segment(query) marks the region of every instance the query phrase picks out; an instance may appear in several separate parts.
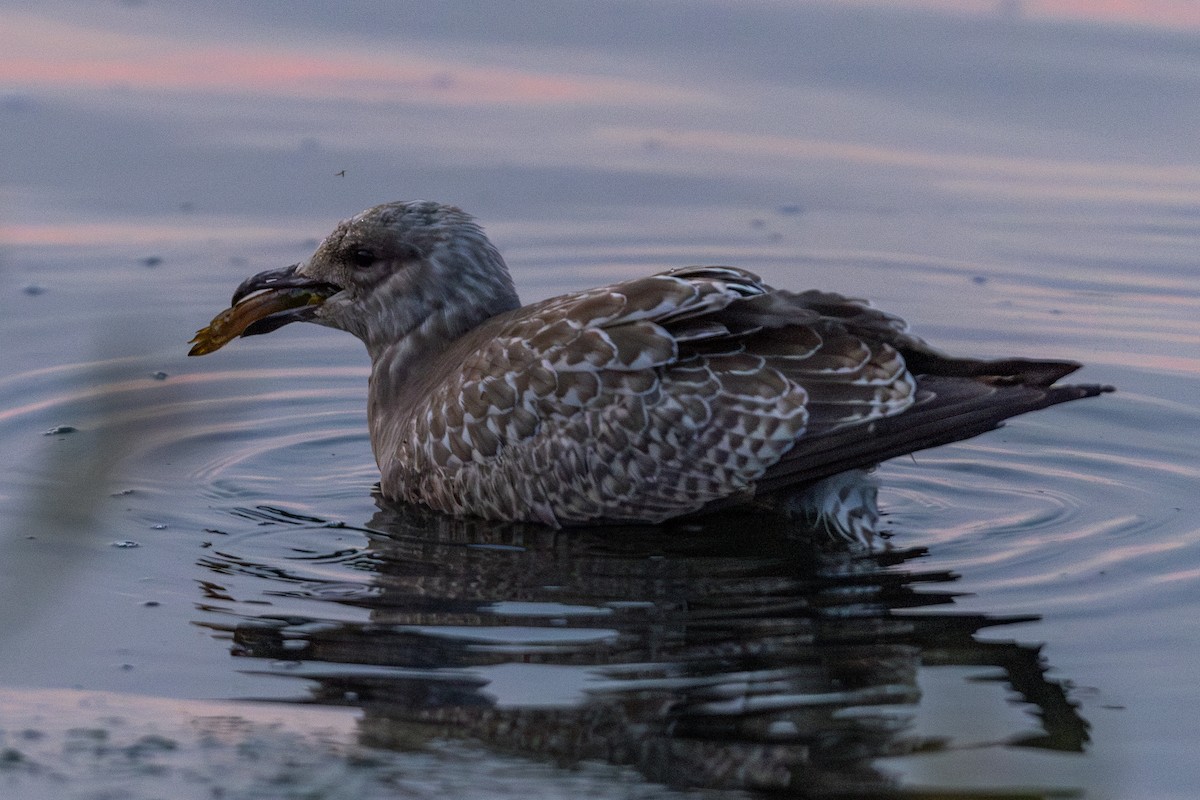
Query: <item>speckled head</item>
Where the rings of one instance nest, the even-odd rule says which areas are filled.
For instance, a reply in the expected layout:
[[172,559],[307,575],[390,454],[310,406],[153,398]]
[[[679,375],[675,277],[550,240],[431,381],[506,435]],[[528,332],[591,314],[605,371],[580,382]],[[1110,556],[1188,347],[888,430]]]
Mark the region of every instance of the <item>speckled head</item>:
[[[234,309],[254,299],[258,309],[237,316],[241,329],[203,349],[208,353],[235,336],[266,333],[293,321],[310,321],[347,331],[362,339],[373,357],[389,346],[414,333],[451,340],[497,314],[520,305],[504,260],[471,216],[456,207],[429,201],[399,201],[376,206],[340,223],[305,261],[284,269],[263,272],[243,282],[233,296]],[[312,301],[297,309],[265,300],[259,291],[275,297],[312,288]]]

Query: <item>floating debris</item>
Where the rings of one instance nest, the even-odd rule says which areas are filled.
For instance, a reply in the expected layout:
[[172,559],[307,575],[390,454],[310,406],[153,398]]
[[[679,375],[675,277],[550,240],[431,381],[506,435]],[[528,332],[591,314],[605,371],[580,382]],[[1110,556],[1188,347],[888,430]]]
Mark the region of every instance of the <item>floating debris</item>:
[[76,432],[78,430],[76,427],[68,425],[59,425],[47,430],[43,432],[43,436],[55,436],[68,434]]
[[0,751],[0,770],[6,770],[25,765],[29,760],[25,755],[18,750],[11,748],[6,748]]
[[45,293],[48,290],[43,286],[35,283],[25,284],[22,288],[23,293],[30,296],[38,296]]
[[145,266],[151,268],[159,266],[163,263],[163,259],[158,256],[151,256],[140,259],[140,263]]
[[798,204],[785,204],[777,207],[777,212],[782,215],[794,216],[803,213],[803,207]]
[[167,372],[161,371],[156,371],[149,376],[153,379],[160,381],[166,380],[169,376]]
[[112,547],[123,549],[130,549],[137,548],[141,546],[139,542],[132,540],[118,540],[111,543]]

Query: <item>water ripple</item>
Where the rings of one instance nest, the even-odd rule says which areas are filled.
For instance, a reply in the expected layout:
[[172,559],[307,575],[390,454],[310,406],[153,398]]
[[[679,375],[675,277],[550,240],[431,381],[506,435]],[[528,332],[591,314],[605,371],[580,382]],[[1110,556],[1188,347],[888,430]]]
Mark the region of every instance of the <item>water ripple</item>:
[[[375,507],[370,488],[378,480],[365,430],[365,368],[342,365],[341,344],[294,352],[287,345],[255,347],[210,369],[138,358],[27,371],[0,381],[0,438],[23,461],[99,458],[124,512],[120,524],[167,527],[195,570],[196,622],[225,640],[246,671],[290,675],[304,682],[313,701],[361,705],[369,736],[466,736],[558,759],[613,758],[675,783],[776,788],[788,780],[813,780],[840,787],[887,783],[869,764],[879,756],[973,746],[948,734],[914,735],[907,727],[923,701],[917,673],[932,666],[985,667],[1019,697],[1023,714],[992,743],[1078,752],[1090,744],[1089,720],[1037,645],[987,638],[981,632],[1049,614],[1135,613],[1156,588],[1155,601],[1183,604],[1196,585],[1197,533],[1187,510],[1161,499],[1194,497],[1200,473],[1187,431],[1200,430],[1197,408],[1129,392],[1032,415],[978,439],[891,461],[878,470],[888,533],[873,552],[849,552],[777,522],[737,516],[657,528],[559,532],[447,519],[410,508]],[[1037,316],[1029,331],[1072,332],[1060,319],[1094,308],[1085,288],[1052,305],[1034,291],[994,313]],[[970,278],[962,264],[914,271],[918,289]],[[6,471],[5,495],[54,480],[50,470]]]
[[[1171,572],[1170,559],[1196,546],[1180,508],[1162,500],[1188,496],[1200,481],[1200,472],[1177,431],[1200,430],[1200,410],[1118,393],[1108,408],[1081,405],[1014,422],[1000,432],[886,464],[881,470],[881,502],[888,509],[891,529],[899,540],[930,547],[936,563],[969,575],[969,588],[995,599],[1006,598],[1014,608],[1073,608],[1094,613],[1143,594],[1150,583]],[[1103,431],[1102,437],[1091,439],[1080,433],[1085,430]],[[1119,583],[1095,581],[1110,575],[1121,575]]]

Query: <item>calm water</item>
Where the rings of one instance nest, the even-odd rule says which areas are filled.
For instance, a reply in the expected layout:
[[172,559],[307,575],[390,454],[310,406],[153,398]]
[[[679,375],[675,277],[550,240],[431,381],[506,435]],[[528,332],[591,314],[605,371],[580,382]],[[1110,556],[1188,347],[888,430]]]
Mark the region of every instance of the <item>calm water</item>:
[[[0,795],[85,798],[116,789],[133,797],[420,797],[729,796],[766,789],[813,797],[1194,797],[1200,609],[1200,401],[1200,145],[1200,27],[1119,27],[1110,20],[1062,22],[964,3],[954,10],[769,3],[575,6],[440,4],[294,4],[287,19],[216,1],[179,10],[153,3],[10,8],[0,48],[0,342],[0,520]],[[868,295],[945,349],[971,354],[1070,357],[1088,364],[1080,380],[1116,383],[1120,393],[1031,415],[985,437],[886,463],[879,471],[886,526],[873,553],[850,553],[806,532],[735,516],[702,526],[567,532],[459,521],[377,505],[365,416],[366,355],[351,337],[308,325],[237,343],[206,359],[186,359],[186,342],[249,273],[301,260],[337,220],[378,202],[416,196],[455,202],[479,216],[505,254],[526,300],[679,265],[723,262],[754,269],[776,285]]]

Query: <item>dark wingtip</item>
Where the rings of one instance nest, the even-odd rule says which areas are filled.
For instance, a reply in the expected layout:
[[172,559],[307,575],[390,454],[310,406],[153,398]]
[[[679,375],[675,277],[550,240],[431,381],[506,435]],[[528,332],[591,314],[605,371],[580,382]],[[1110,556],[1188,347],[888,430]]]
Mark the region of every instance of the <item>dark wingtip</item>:
[[1083,364],[1068,360],[1052,360],[1017,358],[990,360],[948,357],[934,352],[917,352],[904,353],[910,368],[914,373],[935,376],[974,378],[993,385],[1021,385],[1041,387],[1048,387],[1081,368]]
[[[759,492],[772,492],[793,484],[809,483],[849,469],[865,467],[904,454],[969,438],[999,427],[1008,418],[1072,401],[1114,392],[1116,387],[1106,384],[1068,384],[1045,386],[986,378],[966,379],[959,375],[926,375],[920,379],[921,386],[928,391],[925,401],[898,415],[874,421],[865,432],[861,426],[841,429],[802,441],[757,482]],[[1053,362],[1065,366],[1070,362]]]
[[1004,360],[981,362],[989,370],[984,374],[994,374],[1015,383],[1047,387],[1080,369],[1083,364],[1067,360],[1044,360],[1013,358]]
[[1068,385],[1048,387],[1048,391],[1056,396],[1061,396],[1063,401],[1087,398],[1115,392],[1117,387],[1107,384],[1072,384]]

